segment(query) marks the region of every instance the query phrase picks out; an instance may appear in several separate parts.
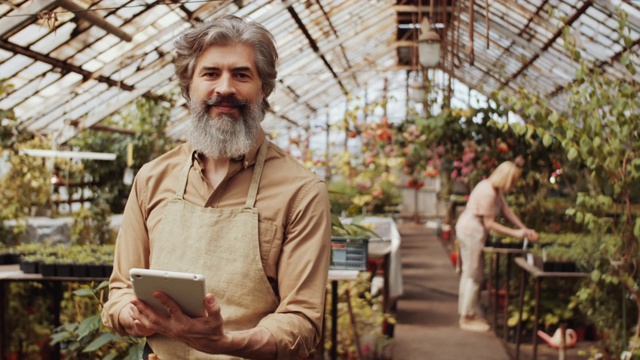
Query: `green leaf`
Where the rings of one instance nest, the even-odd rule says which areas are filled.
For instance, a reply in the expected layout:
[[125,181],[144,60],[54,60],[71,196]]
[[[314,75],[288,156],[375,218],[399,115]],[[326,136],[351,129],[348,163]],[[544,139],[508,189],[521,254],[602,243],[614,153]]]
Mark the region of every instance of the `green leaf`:
[[639,217],[635,219],[635,224],[634,228],[633,233],[636,238],[636,239],[640,239],[640,217]]
[[593,145],[596,149],[597,148],[600,146],[601,142],[601,140],[599,136],[595,136],[597,137],[594,137],[593,141]]
[[601,272],[597,269],[592,271],[591,276],[592,281],[596,282],[600,280],[601,276]]
[[569,140],[573,139],[574,133],[574,131],[572,130],[567,130],[566,135],[566,139]]
[[592,143],[591,143],[590,139],[586,136],[583,136],[580,140],[580,147],[583,152],[588,153],[591,148]]
[[92,289],[86,288],[82,288],[74,291],[73,292],[74,295],[82,297],[92,296],[94,295],[94,291]]
[[143,354],[144,346],[143,344],[137,344],[130,347],[129,350],[128,354],[126,359],[132,360],[136,360],[141,359]]
[[65,331],[63,332],[55,333],[50,336],[50,344],[53,345],[66,340],[73,339],[73,335],[71,332]]
[[544,135],[542,139],[543,144],[545,147],[549,147],[551,145],[552,141],[552,136],[548,133]]
[[110,342],[114,339],[118,337],[118,336],[112,333],[104,333],[101,335],[84,348],[82,352],[84,353],[96,351],[106,344]]
[[558,113],[554,111],[549,117],[549,122],[550,120],[551,124],[555,125],[559,118]]
[[[103,360],[112,360],[116,358],[118,354],[116,353],[111,353],[101,359]],[[143,357],[139,357],[136,359],[140,359]]]
[[101,318],[98,314],[85,318],[80,324],[76,332],[79,336],[79,338],[83,338],[90,333],[100,328],[101,322]]
[[97,292],[105,288],[108,288],[109,284],[109,281],[107,280],[103,280],[95,289],[96,293]]
[[572,147],[568,152],[567,157],[570,161],[571,160],[575,159],[578,154],[578,153],[575,147]]

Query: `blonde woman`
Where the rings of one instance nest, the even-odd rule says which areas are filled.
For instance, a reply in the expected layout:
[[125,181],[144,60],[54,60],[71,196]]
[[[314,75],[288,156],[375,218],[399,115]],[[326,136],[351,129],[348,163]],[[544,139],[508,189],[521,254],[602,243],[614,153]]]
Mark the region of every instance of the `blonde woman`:
[[[483,278],[484,268],[483,250],[489,231],[494,231],[510,236],[521,238],[527,237],[532,241],[537,241],[538,235],[535,231],[526,227],[505,201],[504,194],[514,187],[520,176],[521,172],[520,168],[510,161],[505,161],[498,166],[487,179],[481,181],[476,185],[471,193],[466,207],[456,223],[456,234],[459,244],[462,267],[459,291],[459,302],[460,326],[462,330],[481,332],[489,331],[490,327],[483,318],[479,304],[479,293]],[[500,213],[518,228],[507,227],[497,222],[495,218]]]

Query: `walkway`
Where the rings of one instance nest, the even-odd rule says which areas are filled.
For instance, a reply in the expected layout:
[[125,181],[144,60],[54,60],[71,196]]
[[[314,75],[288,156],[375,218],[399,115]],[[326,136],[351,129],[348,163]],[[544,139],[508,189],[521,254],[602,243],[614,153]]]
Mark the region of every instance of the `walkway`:
[[442,360],[472,359],[477,360],[508,360],[509,357],[500,340],[493,332],[481,333],[466,332],[459,329],[457,312],[458,276],[450,262],[449,256],[442,243],[433,233],[433,231],[420,224],[407,222],[398,225],[402,236],[401,254],[402,258],[404,294],[397,302],[397,323],[394,334],[393,360],[417,360],[421,359]]

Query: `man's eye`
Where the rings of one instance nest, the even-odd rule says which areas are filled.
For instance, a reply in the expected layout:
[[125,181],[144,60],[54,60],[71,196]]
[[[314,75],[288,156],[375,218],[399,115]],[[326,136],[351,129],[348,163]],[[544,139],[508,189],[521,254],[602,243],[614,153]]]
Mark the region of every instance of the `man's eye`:
[[250,77],[246,74],[242,73],[238,73],[237,75],[236,73],[236,77],[241,79],[245,79]]

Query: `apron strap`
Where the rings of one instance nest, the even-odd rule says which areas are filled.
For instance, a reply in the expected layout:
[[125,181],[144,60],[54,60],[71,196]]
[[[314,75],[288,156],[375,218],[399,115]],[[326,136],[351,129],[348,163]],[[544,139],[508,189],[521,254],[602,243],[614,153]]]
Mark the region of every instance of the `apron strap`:
[[181,176],[180,181],[178,184],[178,189],[176,195],[179,199],[183,199],[185,194],[188,176],[191,167],[195,156],[196,152],[197,151],[193,150],[190,156],[189,161],[185,163]]
[[268,147],[268,141],[265,137],[261,146],[257,157],[247,198],[245,205],[245,207],[250,208],[254,207],[257,196],[258,189],[265,160]]

